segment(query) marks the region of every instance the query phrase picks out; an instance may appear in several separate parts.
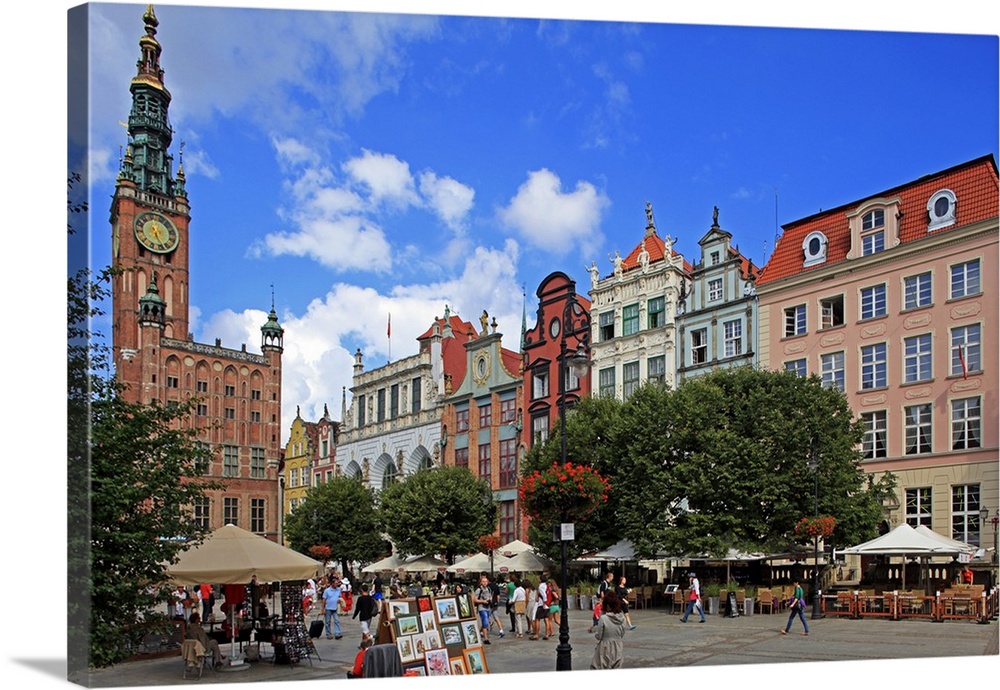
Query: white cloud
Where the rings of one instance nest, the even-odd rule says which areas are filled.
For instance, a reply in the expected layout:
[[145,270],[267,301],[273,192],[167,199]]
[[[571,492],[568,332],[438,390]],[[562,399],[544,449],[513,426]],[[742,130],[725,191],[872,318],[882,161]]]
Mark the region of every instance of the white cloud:
[[[351,387],[355,349],[362,349],[366,371],[385,364],[390,360],[390,345],[386,333],[388,315],[392,315],[391,357],[393,361],[416,354],[418,345],[415,339],[430,327],[434,318],[443,316],[445,306],[480,329],[478,318],[484,309],[498,322],[498,331],[504,334],[504,347],[516,350],[519,346],[522,303],[516,270],[519,254],[517,242],[509,238],[501,248],[475,247],[458,276],[429,284],[396,285],[386,295],[374,289],[343,283],[334,284],[325,295],[311,301],[302,314],[281,313],[278,319],[285,330],[282,384],[282,418],[289,426],[298,405],[304,418],[318,419],[326,403],[332,418],[340,419],[342,392]],[[250,352],[260,353],[260,328],[267,320],[266,312],[249,309],[241,313],[225,310],[206,320],[195,339],[200,342],[212,342],[221,337],[223,347],[239,349],[244,342]],[[281,431],[285,439],[287,428]]]
[[449,177],[440,177],[429,170],[420,175],[419,184],[420,191],[430,207],[443,222],[451,229],[457,232],[464,231],[465,220],[472,207],[475,194],[473,189]]
[[420,200],[415,189],[415,182],[407,163],[390,154],[380,154],[365,150],[362,156],[351,159],[343,164],[343,168],[355,182],[359,183],[368,189],[372,202],[376,204],[384,202],[401,208],[420,205]]
[[560,177],[545,168],[531,172],[507,206],[499,210],[499,216],[503,223],[515,231],[528,243],[563,256],[576,245],[582,255],[593,254],[602,244],[603,236],[599,230],[603,211],[610,203],[606,195],[589,182],[579,180],[572,192],[563,192]]

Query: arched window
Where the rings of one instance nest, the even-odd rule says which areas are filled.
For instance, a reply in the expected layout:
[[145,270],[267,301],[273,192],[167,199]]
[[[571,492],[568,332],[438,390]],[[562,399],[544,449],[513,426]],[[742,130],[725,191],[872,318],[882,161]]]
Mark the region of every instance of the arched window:
[[386,466],[383,472],[382,481],[382,488],[384,489],[396,481],[397,477],[397,469],[394,463],[390,462]]

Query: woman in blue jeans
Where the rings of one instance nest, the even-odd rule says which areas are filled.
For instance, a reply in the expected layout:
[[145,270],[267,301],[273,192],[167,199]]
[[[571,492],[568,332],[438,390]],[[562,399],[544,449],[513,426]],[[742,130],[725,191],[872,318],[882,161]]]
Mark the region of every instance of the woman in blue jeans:
[[805,608],[804,592],[799,582],[795,580],[794,585],[794,592],[789,602],[790,614],[785,629],[780,632],[787,634],[791,627],[795,616],[798,615],[802,622],[804,630],[802,634],[807,636],[809,633],[808,625],[804,614]]

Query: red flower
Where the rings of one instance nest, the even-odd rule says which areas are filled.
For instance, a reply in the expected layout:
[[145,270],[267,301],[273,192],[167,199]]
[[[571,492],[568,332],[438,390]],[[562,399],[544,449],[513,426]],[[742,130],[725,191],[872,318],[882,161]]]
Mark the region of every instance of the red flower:
[[837,523],[835,518],[831,516],[818,516],[816,517],[805,517],[799,520],[795,527],[795,532],[796,536],[813,538],[818,537],[828,538],[833,534]]
[[550,468],[533,472],[522,480],[518,492],[522,510],[534,520],[541,522],[556,523],[564,519],[580,519],[588,515],[607,500],[610,483],[591,467],[568,462],[564,464],[553,463]]

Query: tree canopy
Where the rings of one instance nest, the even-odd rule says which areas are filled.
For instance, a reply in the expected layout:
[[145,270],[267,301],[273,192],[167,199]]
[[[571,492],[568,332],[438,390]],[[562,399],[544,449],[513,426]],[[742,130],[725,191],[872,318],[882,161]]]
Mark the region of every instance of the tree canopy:
[[[835,543],[856,542],[873,537],[882,514],[882,500],[895,482],[891,475],[875,478],[863,472],[859,450],[863,429],[840,392],[823,387],[819,377],[802,378],[790,373],[743,367],[713,372],[686,382],[675,390],[644,384],[625,403],[611,398],[582,400],[567,416],[567,456],[575,462],[590,462],[611,482],[611,497],[607,505],[577,533],[584,537],[580,547],[600,548],[620,539],[630,539],[638,553],[648,556],[693,554],[722,555],[730,548],[772,552],[794,547],[796,521],[817,511],[815,486],[818,479],[818,513],[836,517]],[[558,431],[543,447],[529,451],[525,464],[533,469],[559,451]],[[810,469],[810,459],[815,458],[818,470]]]
[[193,519],[192,505],[215,485],[204,478],[203,466],[210,458],[210,449],[197,441],[198,430],[182,422],[191,414],[195,400],[169,406],[132,404],[124,399],[120,383],[99,373],[107,370],[108,351],[90,331],[90,320],[101,312],[97,305],[107,294],[108,270],[92,281],[90,273],[82,270],[68,281],[68,396],[69,562],[70,672],[110,665],[124,660],[146,633],[161,630],[167,624],[165,603],[170,598],[165,567],[175,561],[181,550],[199,542],[204,533]]
[[382,489],[379,496],[381,519],[387,533],[401,555],[444,554],[448,563],[453,563],[455,556],[479,551],[478,537],[496,530],[497,508],[489,485],[464,467],[445,466],[421,470]]
[[365,486],[357,477],[338,477],[311,488],[302,503],[285,519],[284,532],[291,549],[307,554],[309,547],[316,545],[329,546],[333,557],[340,559],[342,572],[348,572],[347,561],[371,562],[388,554],[388,546],[382,538],[382,529],[374,490]]

